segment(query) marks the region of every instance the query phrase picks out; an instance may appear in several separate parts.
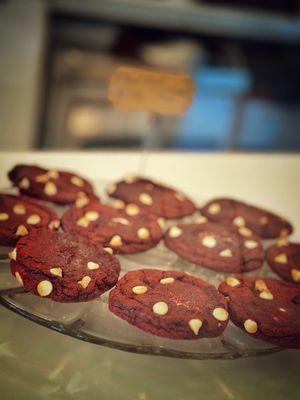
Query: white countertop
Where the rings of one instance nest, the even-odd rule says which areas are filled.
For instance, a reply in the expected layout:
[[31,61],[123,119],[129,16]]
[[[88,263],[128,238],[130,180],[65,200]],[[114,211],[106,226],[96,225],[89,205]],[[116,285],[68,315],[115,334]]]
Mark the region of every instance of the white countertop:
[[[115,180],[127,173],[143,173],[151,177],[175,186],[200,201],[216,196],[232,196],[268,208],[285,216],[296,224],[300,224],[300,155],[282,154],[185,153],[171,152],[151,152],[146,155],[141,152],[96,152],[0,152],[0,187],[10,185],[5,173],[17,163],[35,163],[47,167],[52,167],[73,170],[93,180]],[[300,241],[300,225],[299,232],[295,237]]]

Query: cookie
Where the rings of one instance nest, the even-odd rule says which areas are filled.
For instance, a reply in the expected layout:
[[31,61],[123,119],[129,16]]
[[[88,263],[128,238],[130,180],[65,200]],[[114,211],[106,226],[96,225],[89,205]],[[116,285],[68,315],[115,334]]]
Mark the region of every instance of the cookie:
[[118,199],[115,204],[118,208],[125,208],[125,204],[136,205],[136,214],[142,210],[153,213],[157,216],[172,219],[181,218],[193,214],[196,210],[195,204],[182,193],[170,188],[146,179],[132,176],[127,176],[120,182],[108,186],[107,191],[110,196]]
[[114,289],[110,292],[109,301],[109,309],[115,314],[136,327],[156,335],[173,339],[196,339],[208,337],[216,337],[222,334],[228,323],[228,314],[225,298],[212,286],[198,278],[186,274],[182,272],[168,271],[163,271],[152,269],[144,269],[129,272],[121,278]]
[[181,257],[191,262],[214,270],[226,272],[248,272],[259,268],[263,265],[264,253],[260,239],[252,234],[243,237],[228,227],[218,224],[207,222],[202,222],[198,223],[173,225],[167,232],[164,238],[166,246]]
[[0,194],[0,244],[4,246],[14,246],[20,237],[27,235],[31,230],[45,226],[49,227],[51,229],[56,229],[59,227],[60,221],[54,210],[47,206],[42,204],[37,201],[26,196],[16,196],[5,194]]
[[266,259],[269,265],[274,272],[283,279],[287,281],[296,284],[300,284],[300,243],[290,243],[284,239],[279,239],[277,244],[271,246],[267,249],[266,254]]
[[116,284],[120,270],[119,262],[115,256],[83,239],[78,238],[60,231],[50,231],[44,228],[30,232],[27,236],[20,239],[11,254],[11,271],[20,284],[24,286],[25,290],[35,295],[48,298],[58,302],[75,302],[88,301],[96,298]]
[[115,253],[131,254],[141,252],[156,246],[162,237],[163,233],[157,217],[143,213],[139,213],[136,215],[129,215],[124,211],[122,211],[95,201],[81,208],[77,208],[76,206],[70,207],[62,217],[62,227],[67,232],[86,237],[92,242],[96,244],[110,249]]
[[263,209],[236,200],[225,198],[217,198],[209,202],[201,209],[201,213],[212,222],[222,223],[224,225],[233,227],[239,231],[245,228],[250,229],[255,234],[263,238],[268,239],[287,236],[291,234],[293,229],[290,223],[283,218]]
[[17,165],[8,174],[9,178],[13,183],[13,185],[19,188],[20,192],[37,198],[61,204],[65,204],[77,202],[80,204],[87,204],[88,200],[93,194],[93,190],[92,186],[88,181],[77,175],[69,172],[53,170],[54,169],[47,170],[38,166],[24,165]]
[[220,286],[218,290],[227,297],[229,314],[233,323],[253,337],[279,346],[291,348],[300,348],[300,288],[295,285],[289,284],[275,279],[269,278],[241,276],[229,277]]

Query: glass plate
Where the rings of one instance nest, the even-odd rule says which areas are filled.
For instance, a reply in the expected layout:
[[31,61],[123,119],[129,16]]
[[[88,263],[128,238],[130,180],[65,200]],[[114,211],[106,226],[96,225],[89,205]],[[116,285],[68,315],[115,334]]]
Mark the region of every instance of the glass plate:
[[[2,259],[0,267],[0,303],[8,309],[45,327],[81,340],[122,350],[137,353],[191,359],[233,359],[243,357],[265,355],[283,350],[273,345],[252,338],[230,322],[222,335],[214,339],[184,340],[175,340],[163,338],[150,334],[132,326],[109,311],[108,306],[108,292],[97,299],[89,302],[67,304],[54,302],[25,292],[22,287],[17,287],[17,282],[10,272],[9,259]],[[128,271],[143,268],[152,268],[164,270],[175,270],[184,271],[202,279],[216,286],[229,275],[210,270],[182,260],[164,246],[163,241],[154,248],[140,254],[120,256],[121,268],[121,276]],[[274,276],[265,264],[260,271],[252,273],[261,276]],[[103,200],[105,199],[103,192],[104,183],[100,182],[96,187]],[[61,213],[63,209],[56,206],[57,211]]]

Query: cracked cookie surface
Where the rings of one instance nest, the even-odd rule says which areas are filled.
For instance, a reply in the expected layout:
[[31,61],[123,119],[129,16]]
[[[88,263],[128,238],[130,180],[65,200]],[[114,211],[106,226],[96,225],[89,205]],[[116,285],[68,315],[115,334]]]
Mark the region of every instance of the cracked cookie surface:
[[217,198],[210,201],[201,208],[201,213],[212,222],[220,223],[233,228],[239,231],[246,228],[262,238],[268,239],[287,236],[291,234],[293,229],[291,224],[286,219],[268,211],[237,200],[226,198]]
[[181,218],[192,214],[196,211],[196,207],[192,200],[191,200],[182,193],[171,188],[144,178],[132,176],[128,176],[119,182],[108,186],[107,191],[110,196],[119,200],[120,208],[123,202],[123,208],[129,204],[133,204],[137,206],[139,210],[143,210],[147,212],[155,214],[156,216],[171,219]]
[[8,174],[9,178],[13,183],[19,189],[21,193],[44,200],[60,204],[76,203],[79,204],[88,203],[90,197],[95,197],[91,183],[74,173],[73,173],[51,169],[46,169],[32,165],[21,165],[21,164],[14,167]]
[[156,246],[162,237],[163,233],[157,217],[143,213],[139,213],[136,215],[129,215],[123,210],[119,210],[95,201],[82,208],[72,207],[63,215],[62,220],[63,229],[67,232],[86,237],[93,243],[112,249],[113,253],[132,254],[141,252]]
[[253,277],[239,275],[229,278],[219,286],[219,291],[225,295],[228,301],[228,309],[231,320],[240,328],[247,333],[255,338],[269,342],[279,346],[291,348],[300,348],[300,288],[295,285],[280,281],[276,279],[260,277]]
[[16,196],[5,194],[0,194],[0,244],[4,246],[13,246],[18,241],[20,237],[27,235],[31,230],[45,226],[51,229],[56,229],[59,227],[60,221],[56,213],[52,208],[41,203],[27,196]]
[[96,298],[109,289],[117,282],[120,270],[120,265],[118,260],[115,256],[83,239],[78,238],[63,232],[41,229],[33,231],[28,235],[20,239],[11,255],[11,271],[20,284],[24,286],[25,290],[42,297],[46,297],[59,302],[73,302],[88,301]]
[[289,242],[285,239],[279,239],[277,243],[269,247],[266,252],[266,259],[269,265],[274,272],[280,277],[286,281],[296,284],[300,284],[300,243],[295,243]]
[[109,301],[109,307],[112,312],[129,323],[145,331],[156,335],[173,339],[197,339],[207,337],[216,337],[222,334],[228,323],[228,313],[225,299],[214,287],[198,278],[186,274],[182,272],[157,270],[153,269],[143,269],[126,273],[119,281],[114,289],[110,292]]
[[164,239],[166,246],[181,257],[191,262],[204,267],[219,271],[228,272],[247,272],[261,267],[263,263],[264,253],[260,239],[252,234],[245,237],[239,235],[231,229],[225,226],[208,222],[204,223],[182,224],[174,225],[165,234]]

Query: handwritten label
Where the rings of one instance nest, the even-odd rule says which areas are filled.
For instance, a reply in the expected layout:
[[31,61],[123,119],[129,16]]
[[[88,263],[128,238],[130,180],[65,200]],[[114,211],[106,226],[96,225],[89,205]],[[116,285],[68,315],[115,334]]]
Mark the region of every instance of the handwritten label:
[[111,77],[108,93],[108,98],[116,109],[131,111],[148,111],[154,113],[165,115],[181,115],[185,113],[192,103],[195,92],[195,86],[193,80],[187,75],[127,67],[119,67]]

